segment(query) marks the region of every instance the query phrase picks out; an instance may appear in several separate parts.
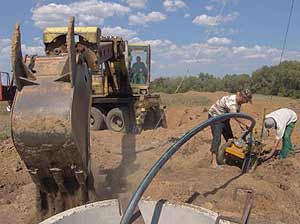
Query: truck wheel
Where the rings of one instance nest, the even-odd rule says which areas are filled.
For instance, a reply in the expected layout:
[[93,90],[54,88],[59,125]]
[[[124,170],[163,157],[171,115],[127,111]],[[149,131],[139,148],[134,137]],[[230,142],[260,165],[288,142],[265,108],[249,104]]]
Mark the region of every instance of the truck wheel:
[[225,149],[231,145],[233,143],[229,142],[224,143],[218,150],[217,155],[217,162],[219,165],[223,165],[226,164]]
[[109,111],[106,117],[106,124],[109,130],[111,130],[117,132],[122,132],[127,133],[129,130],[129,112],[127,108],[125,107],[121,107],[119,108],[115,108]]
[[91,107],[90,116],[90,129],[93,130],[98,130],[102,128],[104,124],[104,116],[100,110],[94,107]]

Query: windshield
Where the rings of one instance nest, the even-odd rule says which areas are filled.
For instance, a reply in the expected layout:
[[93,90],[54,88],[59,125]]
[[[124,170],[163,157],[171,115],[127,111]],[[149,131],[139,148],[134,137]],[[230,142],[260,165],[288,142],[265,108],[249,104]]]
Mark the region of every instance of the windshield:
[[148,81],[149,64],[148,63],[148,54],[147,49],[140,49],[142,50],[136,49],[130,49],[129,52],[129,70],[131,83],[136,84],[146,84]]

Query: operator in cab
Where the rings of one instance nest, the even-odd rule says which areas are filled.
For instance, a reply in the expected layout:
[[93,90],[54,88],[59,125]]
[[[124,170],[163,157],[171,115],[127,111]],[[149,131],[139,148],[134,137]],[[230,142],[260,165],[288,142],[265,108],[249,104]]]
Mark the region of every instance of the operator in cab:
[[[209,118],[213,117],[227,113],[239,113],[241,109],[242,104],[248,103],[252,103],[252,92],[248,89],[244,89],[240,91],[233,95],[224,96],[211,106],[208,112],[208,116]],[[230,123],[230,119],[220,122],[211,125],[211,132],[213,137],[210,150],[211,152],[211,168],[218,168],[217,158],[217,154],[221,143],[221,136],[222,134],[226,142],[234,137],[233,134]],[[243,130],[248,129],[248,125],[236,118],[235,119]]]
[[133,64],[131,72],[131,79],[132,83],[139,84],[145,84],[147,79],[147,69],[145,63],[141,61],[141,57],[139,56],[136,57],[136,62]]
[[276,135],[275,137],[276,139],[270,153],[264,158],[266,160],[272,157],[275,153],[281,141],[282,141],[282,145],[281,149],[279,153],[279,158],[283,159],[286,158],[289,154],[294,156],[295,152],[291,141],[291,136],[296,123],[298,118],[297,119],[297,115],[293,110],[286,108],[281,108],[266,115],[264,122],[264,125],[267,130],[274,129],[276,130]]

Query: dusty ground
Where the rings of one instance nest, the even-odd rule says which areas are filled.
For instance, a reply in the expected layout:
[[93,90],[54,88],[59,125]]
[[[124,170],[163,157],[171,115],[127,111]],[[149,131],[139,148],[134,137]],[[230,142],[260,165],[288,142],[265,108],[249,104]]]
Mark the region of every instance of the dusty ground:
[[[300,155],[281,161],[273,161],[263,164],[252,174],[240,175],[240,170],[236,167],[224,166],[222,170],[209,169],[209,149],[211,138],[210,130],[208,129],[192,139],[170,160],[155,179],[145,194],[154,199],[162,198],[174,201],[187,202],[205,207],[214,211],[229,215],[238,215],[242,212],[244,197],[239,197],[237,201],[233,201],[232,197],[235,187],[250,187],[255,189],[255,205],[251,218],[251,223],[265,224],[270,223],[300,223]],[[203,112],[223,93],[200,93],[190,92],[185,94],[163,95],[163,99],[167,104],[168,129],[161,129],[144,131],[141,135],[125,135],[108,131],[91,132],[92,154],[92,167],[98,196],[98,200],[118,197],[121,193],[132,192],[149,169],[170,144],[168,140],[174,137],[178,137],[197,124],[207,119],[207,112]],[[25,168],[13,146],[11,140],[7,139],[1,142],[0,149],[0,223],[35,223],[35,188]],[[298,108],[299,102],[291,99],[275,97],[255,96],[253,105],[246,105],[243,110],[257,118],[257,123],[261,122],[263,108],[268,108],[268,111],[281,107],[290,107],[299,113]],[[296,126],[293,136],[293,141],[298,147],[300,139],[299,126]],[[0,128],[7,127],[8,123],[8,116],[2,113],[0,117]]]

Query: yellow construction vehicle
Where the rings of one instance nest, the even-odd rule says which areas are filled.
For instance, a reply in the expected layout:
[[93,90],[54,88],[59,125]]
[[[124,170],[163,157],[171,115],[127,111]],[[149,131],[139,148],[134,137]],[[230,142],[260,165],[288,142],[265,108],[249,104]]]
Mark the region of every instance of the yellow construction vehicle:
[[149,94],[148,89],[150,78],[150,46],[142,46],[147,56],[146,60],[147,66],[144,83],[135,83],[131,85],[130,79],[131,65],[130,57],[134,54],[134,49],[130,48],[127,43],[118,37],[102,37],[100,28],[94,27],[74,27],[74,18],[72,17],[68,27],[54,28],[49,28],[44,31],[45,56],[22,56],[20,26],[16,24],[12,40],[11,59],[12,69],[16,92],[11,112],[11,120],[12,138],[16,149],[26,166],[37,189],[38,206],[42,219],[67,209],[86,203],[89,199],[89,195],[93,190],[93,178],[90,167],[90,125],[91,117],[96,120],[95,111],[105,120],[105,124],[111,129],[117,131],[130,131],[131,125],[140,130],[146,117],[153,110],[159,110],[160,117],[163,117],[163,112],[159,106],[159,96]]
[[223,144],[219,149],[217,155],[217,161],[219,165],[226,164],[232,164],[237,165],[241,167],[243,173],[247,172],[251,172],[255,171],[256,167],[264,161],[264,157],[268,152],[264,149],[265,145],[263,142],[264,136],[264,121],[266,113],[266,109],[264,108],[262,119],[261,127],[259,129],[259,125],[256,125],[251,131],[247,130],[244,130],[239,138],[234,138]]
[[[149,94],[151,63],[151,54],[150,45],[131,45],[119,37],[105,37],[101,36],[100,28],[94,27],[75,27],[75,33],[77,36],[77,50],[80,50],[85,57],[88,66],[92,77],[92,92],[91,123],[91,129],[95,130],[107,128],[114,131],[121,132],[130,132],[134,130],[140,131],[144,128],[160,126],[166,127],[166,121],[163,108],[160,105],[160,96],[156,94]],[[52,55],[59,54],[65,51],[64,41],[67,32],[67,28],[59,27],[53,27],[51,28],[46,28],[44,32],[44,43],[46,47],[46,55]],[[104,57],[105,61],[99,61],[100,57]],[[139,62],[135,61],[137,58]]]
[[243,173],[248,172],[253,172],[262,160],[264,152],[263,147],[264,145],[260,139],[257,135],[256,129],[254,129],[253,133],[247,131],[242,133],[241,137],[237,138],[230,139],[229,141],[225,143],[219,148],[217,156],[217,160],[218,164],[222,165],[224,164],[237,165],[241,167]]

